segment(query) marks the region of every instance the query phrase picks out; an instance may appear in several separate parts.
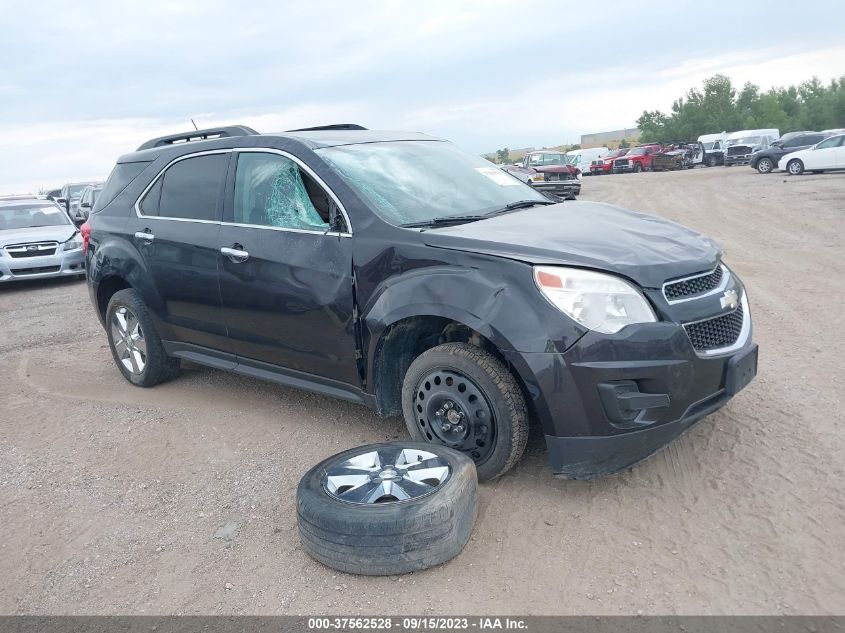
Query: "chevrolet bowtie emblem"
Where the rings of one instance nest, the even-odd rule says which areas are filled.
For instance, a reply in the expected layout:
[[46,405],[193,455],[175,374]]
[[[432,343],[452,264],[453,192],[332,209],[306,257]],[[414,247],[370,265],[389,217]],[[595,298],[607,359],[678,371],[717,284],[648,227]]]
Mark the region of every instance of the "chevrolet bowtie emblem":
[[725,292],[723,296],[720,300],[721,307],[724,309],[729,307],[734,310],[738,304],[738,298],[737,294],[735,290],[730,290]]

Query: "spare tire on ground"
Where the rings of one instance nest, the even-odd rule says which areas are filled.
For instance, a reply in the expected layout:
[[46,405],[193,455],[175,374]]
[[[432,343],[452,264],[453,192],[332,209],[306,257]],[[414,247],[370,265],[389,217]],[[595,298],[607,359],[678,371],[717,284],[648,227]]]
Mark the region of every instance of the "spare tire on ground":
[[409,441],[362,446],[339,453],[317,464],[302,477],[297,492],[298,533],[309,556],[330,567],[348,573],[370,575],[394,575],[424,569],[447,561],[460,553],[471,535],[477,513],[477,476],[473,461],[461,452],[433,444]]

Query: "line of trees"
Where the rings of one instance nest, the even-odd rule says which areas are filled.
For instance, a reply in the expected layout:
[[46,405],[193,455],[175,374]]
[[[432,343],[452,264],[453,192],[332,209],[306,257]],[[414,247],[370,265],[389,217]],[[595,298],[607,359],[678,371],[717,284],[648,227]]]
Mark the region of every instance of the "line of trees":
[[642,133],[640,138],[641,142],[666,142],[672,140],[693,140],[704,134],[745,129],[778,128],[781,134],[791,131],[845,128],[845,75],[825,85],[816,77],[795,86],[773,88],[764,92],[749,81],[737,92],[728,76],[718,74],[703,81],[703,89],[691,88],[687,94],[674,102],[670,113],[645,110],[636,123]]

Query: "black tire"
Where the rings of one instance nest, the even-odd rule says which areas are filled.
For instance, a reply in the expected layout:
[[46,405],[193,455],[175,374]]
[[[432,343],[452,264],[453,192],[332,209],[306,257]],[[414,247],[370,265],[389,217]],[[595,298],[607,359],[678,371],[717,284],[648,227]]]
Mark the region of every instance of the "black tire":
[[787,173],[791,175],[800,175],[804,173],[804,166],[803,162],[799,159],[793,159],[787,162],[786,169]]
[[[126,380],[139,387],[151,387],[174,378],[179,370],[179,360],[168,356],[165,351],[148,309],[136,290],[130,288],[118,291],[110,299],[106,312],[106,329],[109,345],[116,365]],[[117,348],[120,342],[115,340],[117,333],[113,325],[116,313],[125,310],[136,318],[139,326],[138,331],[145,347],[144,367],[136,373],[124,365]]]
[[642,170],[642,168],[640,164],[639,163],[635,163],[632,169],[633,173],[640,173]]
[[707,158],[707,163],[706,163],[708,167],[716,167],[718,162],[715,156],[711,156]]
[[756,168],[760,174],[767,174],[772,172],[774,168],[773,161],[769,158],[765,157],[757,160]]
[[[491,480],[505,473],[515,465],[524,452],[528,436],[528,414],[523,394],[515,378],[504,364],[492,354],[473,345],[462,343],[447,343],[428,350],[414,360],[404,378],[402,392],[402,406],[407,428],[413,439],[449,446],[467,453],[475,462],[479,481]],[[445,399],[454,402],[466,421],[464,429],[453,437],[443,431],[445,419],[429,409]],[[428,383],[422,379],[439,372],[455,375],[455,382],[449,382],[449,377],[440,382],[438,376]],[[430,394],[429,402],[425,403],[425,392]]]
[[[391,575],[409,573],[446,562],[460,553],[470,537],[477,516],[477,478],[473,461],[461,453],[445,447],[417,442],[396,442],[360,447],[342,452],[315,465],[300,480],[297,491],[297,517],[300,537],[307,553],[321,564],[348,573],[370,575]],[[390,503],[350,503],[332,497],[323,485],[332,465],[379,448],[401,447],[433,453],[449,464],[451,471],[447,479],[426,496]]]

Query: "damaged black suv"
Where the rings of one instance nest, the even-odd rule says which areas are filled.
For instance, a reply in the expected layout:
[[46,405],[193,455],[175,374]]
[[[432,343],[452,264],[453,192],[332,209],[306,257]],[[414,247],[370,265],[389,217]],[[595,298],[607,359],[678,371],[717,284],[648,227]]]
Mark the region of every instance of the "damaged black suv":
[[368,131],[353,124],[263,135],[239,126],[155,138],[119,159],[83,230],[90,295],[106,331],[117,369],[133,384],[148,388],[174,376],[183,359],[365,404],[384,416],[402,414],[413,438],[457,448],[475,459],[480,479],[494,478],[514,466],[525,448],[530,420],[537,420],[545,435],[554,473],[581,479],[613,472],[645,458],[704,416],[722,406],[755,376],[757,359],[746,292],[737,276],[722,262],[720,248],[708,238],[669,221],[596,202],[555,203],[493,165],[446,142],[423,134]]

